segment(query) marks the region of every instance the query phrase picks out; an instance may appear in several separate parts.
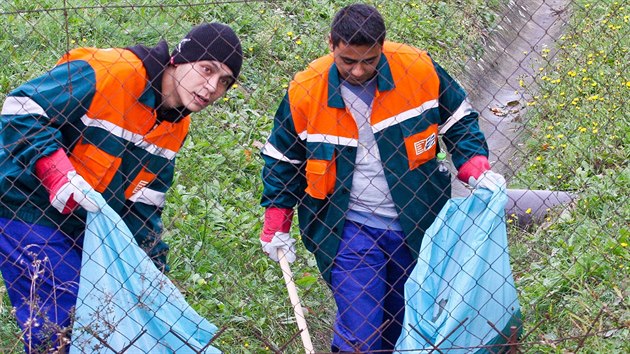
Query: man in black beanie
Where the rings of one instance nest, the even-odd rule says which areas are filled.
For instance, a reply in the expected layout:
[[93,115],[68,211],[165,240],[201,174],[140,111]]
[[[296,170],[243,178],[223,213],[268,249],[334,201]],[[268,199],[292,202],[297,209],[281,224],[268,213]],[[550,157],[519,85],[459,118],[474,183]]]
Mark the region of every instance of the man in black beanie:
[[[231,28],[219,23],[204,23],[192,29],[170,54],[166,41],[161,41],[154,48],[140,45],[126,48],[79,48],[69,51],[48,72],[16,88],[6,96],[0,119],[0,141],[4,142],[0,154],[0,267],[18,323],[24,334],[25,351],[30,352],[62,351],[68,342],[64,335],[71,326],[71,314],[76,302],[81,264],[81,247],[87,212],[96,212],[100,207],[90,199],[91,193],[100,192],[107,202],[123,219],[139,244],[162,271],[169,270],[165,259],[169,248],[161,239],[163,228],[161,216],[166,194],[173,180],[176,156],[186,138],[191,121],[189,114],[204,109],[226,93],[238,77],[243,62],[240,40]],[[40,272],[34,273],[29,267],[40,262],[47,262]]]
[[[162,94],[166,102],[172,107],[183,106],[194,112],[204,108],[223,95],[234,83],[240,72],[242,61],[242,49],[239,39],[230,27],[219,23],[205,23],[192,29],[180,42],[171,54],[170,65],[166,69],[162,84]],[[204,88],[207,83],[215,91]]]

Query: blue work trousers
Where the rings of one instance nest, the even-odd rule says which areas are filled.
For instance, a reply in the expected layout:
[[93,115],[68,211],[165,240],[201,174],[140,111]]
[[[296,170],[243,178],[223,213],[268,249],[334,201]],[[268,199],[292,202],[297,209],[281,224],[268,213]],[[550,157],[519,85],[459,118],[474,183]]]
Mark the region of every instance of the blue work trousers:
[[73,239],[57,229],[39,225],[30,224],[15,220],[0,218],[0,267],[12,306],[15,308],[17,321],[22,331],[26,352],[31,353],[43,352],[48,349],[57,348],[63,345],[64,337],[68,337],[71,327],[71,314],[76,303],[79,283],[81,260],[81,240]]
[[404,315],[404,285],[416,263],[405,243],[403,232],[373,228],[350,221],[346,221],[341,242],[331,270],[331,287],[337,307],[332,346],[332,352],[375,352],[382,353],[391,352],[401,332]]

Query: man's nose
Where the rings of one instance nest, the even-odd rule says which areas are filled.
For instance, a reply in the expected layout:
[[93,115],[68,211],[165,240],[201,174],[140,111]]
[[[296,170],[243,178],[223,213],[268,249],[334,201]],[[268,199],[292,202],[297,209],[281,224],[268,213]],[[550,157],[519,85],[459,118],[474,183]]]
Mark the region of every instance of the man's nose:
[[355,65],[354,65],[351,71],[351,74],[355,77],[359,77],[363,76],[366,70],[365,69],[364,64],[359,63]]
[[207,80],[205,86],[208,90],[210,93],[214,93],[217,89],[218,85],[218,81],[219,79],[217,75],[213,76]]

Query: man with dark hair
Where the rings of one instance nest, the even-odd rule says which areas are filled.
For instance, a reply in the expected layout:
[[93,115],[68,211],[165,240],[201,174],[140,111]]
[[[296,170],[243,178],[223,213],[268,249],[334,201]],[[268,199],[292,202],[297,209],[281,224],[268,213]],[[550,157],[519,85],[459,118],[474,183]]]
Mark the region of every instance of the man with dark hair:
[[289,234],[294,208],[297,204],[301,238],[307,249],[314,254],[320,271],[333,293],[337,306],[332,351],[391,351],[400,335],[404,309],[404,285],[415,263],[424,233],[450,196],[450,175],[438,171],[439,133],[458,171],[458,178],[476,188],[497,188],[505,182],[502,176],[490,171],[486,141],[478,126],[478,114],[470,105],[462,88],[425,52],[403,44],[385,41],[386,30],[383,19],[376,8],[357,3],[343,8],[335,15],[330,36],[330,54],[311,62],[306,70],[295,75],[275,115],[273,130],[262,152],[265,163],[262,174],[264,188],[261,205],[266,208],[260,240],[264,251],[274,260],[278,260],[278,249],[283,249],[289,261],[295,260],[295,241]]
[[95,191],[101,193],[110,206],[121,216],[140,244],[161,270],[168,270],[166,258],[168,247],[160,238],[163,228],[161,217],[167,191],[173,181],[175,158],[187,135],[191,120],[189,114],[206,108],[225,94],[238,77],[242,63],[241,41],[230,27],[219,23],[205,23],[193,28],[169,55],[167,42],[161,41],[155,47],[137,46],[125,48],[77,48],[66,53],[51,70],[15,89],[7,95],[0,118],[0,141],[0,268],[23,335],[26,352],[55,351],[66,346],[72,311],[76,301],[81,263],[81,248],[87,211],[98,211],[100,207],[87,196]]

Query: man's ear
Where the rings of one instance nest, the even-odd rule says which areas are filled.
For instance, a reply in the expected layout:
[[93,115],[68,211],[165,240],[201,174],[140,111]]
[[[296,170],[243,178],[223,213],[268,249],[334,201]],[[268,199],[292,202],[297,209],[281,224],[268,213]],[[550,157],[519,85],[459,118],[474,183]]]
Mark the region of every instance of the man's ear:
[[328,36],[328,39],[329,49],[332,53],[334,51],[334,47],[332,37],[330,33]]

